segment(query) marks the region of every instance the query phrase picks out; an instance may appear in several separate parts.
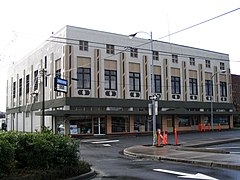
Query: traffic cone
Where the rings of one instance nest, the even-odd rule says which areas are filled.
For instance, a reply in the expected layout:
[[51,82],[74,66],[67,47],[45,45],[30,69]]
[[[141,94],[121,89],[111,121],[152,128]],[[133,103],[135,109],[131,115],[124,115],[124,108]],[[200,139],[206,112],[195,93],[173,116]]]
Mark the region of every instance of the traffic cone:
[[208,123],[208,131],[212,130],[211,129],[210,123]]
[[178,137],[176,128],[174,128],[175,141],[175,145],[178,145]]
[[159,147],[161,144],[161,135],[160,137],[161,133],[161,131],[162,130],[158,129],[158,133],[156,134],[158,134],[157,138],[158,142],[157,140],[157,146]]

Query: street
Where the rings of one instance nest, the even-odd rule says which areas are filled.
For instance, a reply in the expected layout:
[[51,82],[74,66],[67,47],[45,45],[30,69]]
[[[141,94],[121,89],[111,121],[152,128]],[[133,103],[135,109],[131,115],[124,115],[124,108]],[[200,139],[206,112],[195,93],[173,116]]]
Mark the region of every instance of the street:
[[[230,169],[226,169],[207,167],[203,167],[191,164],[176,163],[172,162],[152,160],[146,159],[140,159],[122,155],[123,149],[134,145],[145,144],[151,144],[152,136],[124,136],[122,137],[109,137],[85,139],[81,140],[81,144],[80,148],[81,158],[92,164],[92,168],[94,168],[98,173],[95,179],[129,179],[133,180],[135,179],[144,180],[148,179],[152,180],[156,179],[166,179],[170,180],[181,179],[213,179],[211,180],[222,179],[236,180],[240,179],[240,171]],[[221,135],[221,138],[226,137],[234,137],[238,135],[240,131],[229,131],[225,132],[220,132],[221,134],[217,132],[201,133],[193,133],[183,134],[179,135],[180,142],[184,143],[185,141],[189,141],[190,137],[192,141],[197,140],[203,140],[212,136],[216,136]],[[232,143],[231,146],[235,153],[237,153],[237,147],[240,147],[240,143],[239,142],[235,143]],[[223,143],[222,145],[209,147],[210,148],[224,148]],[[169,134],[169,141],[173,141],[173,135]],[[230,147],[229,145],[226,146]]]

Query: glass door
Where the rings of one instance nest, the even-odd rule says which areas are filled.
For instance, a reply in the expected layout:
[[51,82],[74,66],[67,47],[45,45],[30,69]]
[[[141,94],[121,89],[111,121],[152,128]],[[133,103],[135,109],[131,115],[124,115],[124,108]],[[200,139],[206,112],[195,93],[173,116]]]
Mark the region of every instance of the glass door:
[[102,135],[106,133],[106,121],[105,117],[94,117],[94,134],[97,135]]

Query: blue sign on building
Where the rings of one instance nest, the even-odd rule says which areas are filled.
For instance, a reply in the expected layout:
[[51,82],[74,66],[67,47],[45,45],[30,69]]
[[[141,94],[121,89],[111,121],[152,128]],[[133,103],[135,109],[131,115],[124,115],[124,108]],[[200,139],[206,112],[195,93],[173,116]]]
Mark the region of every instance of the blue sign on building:
[[68,85],[68,81],[67,80],[56,77],[55,76],[54,85],[54,90],[60,92],[67,93]]

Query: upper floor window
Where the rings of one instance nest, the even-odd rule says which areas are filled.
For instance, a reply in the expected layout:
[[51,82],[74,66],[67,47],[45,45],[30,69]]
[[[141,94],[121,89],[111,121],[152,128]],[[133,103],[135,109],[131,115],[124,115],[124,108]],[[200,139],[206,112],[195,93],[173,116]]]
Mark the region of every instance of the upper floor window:
[[57,69],[55,72],[56,76],[55,74],[56,78],[61,78],[61,69]]
[[80,40],[79,43],[79,50],[84,51],[88,51],[88,41],[86,41]]
[[44,68],[47,69],[47,56],[45,56],[44,59]]
[[190,57],[189,60],[191,66],[195,66],[195,58]]
[[37,70],[35,71],[34,72],[34,91],[38,90],[38,70]]
[[133,57],[137,58],[138,56],[138,49],[136,48],[130,48],[130,56]]
[[117,71],[115,70],[105,70],[105,90],[117,90]]
[[140,84],[140,73],[134,72],[129,72],[129,78],[130,86],[129,84],[130,91],[141,91]]
[[162,93],[161,88],[161,75],[156,75],[155,73],[154,77],[155,83],[154,81],[155,87],[155,93]]
[[23,78],[19,79],[19,97],[23,96],[22,95],[22,79]]
[[225,64],[222,62],[220,62],[220,70],[225,70]]
[[17,97],[16,96],[16,82],[13,82],[13,98]]
[[172,54],[172,62],[174,63],[178,63],[178,55]]
[[223,97],[227,97],[227,83],[225,82],[220,81],[220,96]]
[[211,68],[211,64],[210,60],[205,60],[206,69],[207,68]]
[[171,78],[171,82],[172,94],[181,94],[180,81],[180,77],[172,76]]
[[79,89],[91,89],[91,69],[89,68],[78,67],[77,72],[77,80],[78,78],[77,87]]
[[106,53],[109,54],[114,54],[114,45],[108,44],[106,46]]
[[198,91],[197,86],[198,88],[197,83],[197,79],[193,78],[190,78],[189,81],[189,85],[190,95],[197,95],[198,93]]
[[213,90],[212,81],[210,80],[205,80],[205,90],[206,96],[212,96],[213,94]]
[[153,51],[153,60],[159,60],[159,52],[157,51]]
[[30,88],[29,84],[30,86],[29,82],[30,78],[29,74],[27,75],[26,76],[26,94],[29,94],[29,86]]

